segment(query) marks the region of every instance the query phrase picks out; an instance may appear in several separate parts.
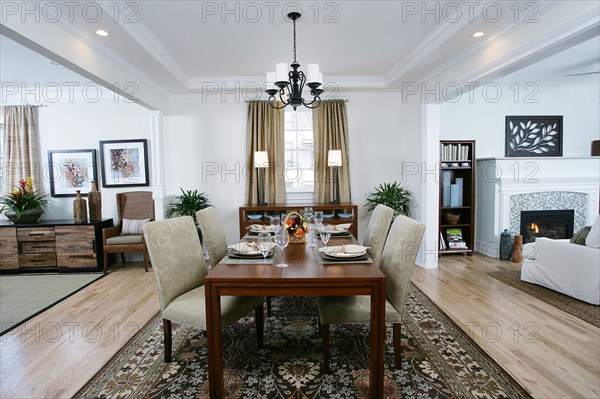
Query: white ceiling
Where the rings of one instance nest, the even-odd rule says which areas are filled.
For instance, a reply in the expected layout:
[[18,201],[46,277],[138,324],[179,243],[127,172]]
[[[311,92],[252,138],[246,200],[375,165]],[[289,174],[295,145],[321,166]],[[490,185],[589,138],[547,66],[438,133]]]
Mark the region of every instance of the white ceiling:
[[[203,83],[263,82],[265,72],[273,70],[276,62],[292,63],[292,25],[283,15],[297,4],[302,8],[303,16],[297,23],[298,49],[298,63],[319,63],[326,82],[334,82],[344,91],[399,91],[401,82],[417,81],[434,73],[445,64],[503,34],[512,22],[511,2],[496,2],[503,10],[502,18],[492,22],[480,14],[481,7],[457,9],[454,2],[419,2],[375,1],[300,2],[293,3],[261,2],[148,1],[134,2],[99,3],[104,7],[101,21],[84,20],[83,13],[75,13],[75,21],[67,26],[73,36],[90,41],[117,63],[128,66],[159,86],[168,94],[199,93]],[[78,82],[84,85],[90,81],[64,67],[49,65],[48,59],[2,36],[0,42],[0,77],[3,82],[23,82],[27,85],[51,82]],[[514,73],[510,78],[569,85],[599,78],[597,74],[576,78],[562,78],[563,74],[598,71],[600,44],[597,37]],[[93,33],[100,28],[107,30],[111,35],[105,39]],[[487,33],[483,38],[475,39],[470,34],[480,30]],[[428,14],[423,7],[438,7],[438,13]],[[122,6],[117,18],[113,4]],[[452,13],[459,11],[462,18]]]

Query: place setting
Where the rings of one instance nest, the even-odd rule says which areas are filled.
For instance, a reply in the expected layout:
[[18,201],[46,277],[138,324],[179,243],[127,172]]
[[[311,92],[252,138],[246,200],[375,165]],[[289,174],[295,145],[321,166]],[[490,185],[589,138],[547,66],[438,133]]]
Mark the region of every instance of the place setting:
[[262,263],[267,264],[271,264],[273,261],[273,251],[276,246],[270,233],[265,231],[259,233],[257,241],[243,241],[232,244],[227,247],[227,255],[220,263],[237,263],[258,264]]
[[320,263],[324,264],[337,263],[368,263],[372,262],[367,252],[368,247],[355,244],[346,244],[342,245],[325,246],[319,249],[320,259]]

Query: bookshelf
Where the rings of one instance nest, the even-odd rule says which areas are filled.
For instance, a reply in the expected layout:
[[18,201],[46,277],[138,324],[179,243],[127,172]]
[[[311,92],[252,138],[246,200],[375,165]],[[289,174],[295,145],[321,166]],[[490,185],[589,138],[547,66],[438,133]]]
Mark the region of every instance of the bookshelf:
[[439,246],[438,251],[439,255],[454,254],[463,254],[472,255],[474,250],[475,180],[475,141],[448,140],[440,142],[439,216],[438,227],[439,237]]

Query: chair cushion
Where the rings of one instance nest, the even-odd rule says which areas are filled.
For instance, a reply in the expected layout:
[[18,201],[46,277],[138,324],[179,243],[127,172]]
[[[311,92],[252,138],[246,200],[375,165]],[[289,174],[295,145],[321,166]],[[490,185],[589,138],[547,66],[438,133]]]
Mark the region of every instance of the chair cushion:
[[140,234],[138,235],[122,235],[114,237],[108,238],[105,242],[109,245],[125,245],[138,244],[142,244],[142,235]]
[[[176,323],[179,323],[206,330],[205,295],[205,286],[200,286],[172,300],[162,313],[162,317]],[[247,314],[263,303],[263,297],[236,297],[222,296],[221,303],[222,327],[226,327]]]
[[[367,324],[370,322],[371,310],[371,305],[370,296],[332,296],[324,297],[317,298],[317,302],[321,324]],[[385,321],[388,323],[397,323],[401,322],[401,316],[386,299],[386,312]]]
[[142,235],[142,229],[143,225],[150,222],[152,220],[149,218],[145,219],[122,219],[122,226],[121,235]]

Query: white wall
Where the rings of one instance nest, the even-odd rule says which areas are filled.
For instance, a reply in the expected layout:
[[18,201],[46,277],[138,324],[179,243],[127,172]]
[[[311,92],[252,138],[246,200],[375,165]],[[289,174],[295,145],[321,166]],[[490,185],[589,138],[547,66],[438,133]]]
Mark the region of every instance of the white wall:
[[[170,106],[170,114],[164,117],[165,167],[165,182],[166,194],[177,194],[180,187],[206,192],[212,204],[216,206],[225,226],[226,235],[229,242],[239,239],[238,208],[244,204],[245,194],[244,165],[246,158],[246,137],[247,105],[244,101],[231,96],[222,101],[219,95],[205,99],[201,96],[172,96]],[[352,201],[359,205],[359,234],[361,238],[369,218],[362,208],[369,192],[382,182],[402,181],[402,162],[406,159],[403,154],[410,153],[403,138],[402,109],[401,97],[394,95],[353,94],[339,97],[349,98],[347,105],[348,114],[350,165]]]
[[[591,152],[591,141],[600,139],[599,96],[599,85],[566,87],[556,86],[541,86],[535,95],[532,90],[524,90],[524,84],[520,83],[520,94],[515,96],[516,90],[506,86],[502,86],[501,96],[497,102],[490,101],[496,96],[490,87],[488,95],[479,88],[470,95],[464,94],[457,103],[445,103],[441,105],[441,124],[440,139],[476,139],[476,158],[504,157],[505,145],[504,139],[505,115],[563,115],[563,156],[589,156]],[[536,99],[537,103],[527,102]],[[525,98],[530,94],[532,98]]]
[[[97,149],[97,158],[98,178],[101,182],[101,167],[99,151],[99,140],[136,139],[150,139],[150,117],[151,111],[147,110],[136,104],[124,103],[122,97],[115,103],[112,94],[95,103],[87,102],[81,99],[60,101],[39,109],[40,159],[42,165],[43,191],[50,194],[50,185],[48,177],[48,150]],[[50,199],[42,219],[72,219],[73,215],[72,205],[74,197],[55,197]],[[115,197],[117,192],[143,190],[150,190],[150,187],[112,188],[103,188],[100,182],[99,189],[102,194],[102,211],[104,218],[113,218],[116,224],[117,216]],[[149,140],[149,153],[152,144]]]

